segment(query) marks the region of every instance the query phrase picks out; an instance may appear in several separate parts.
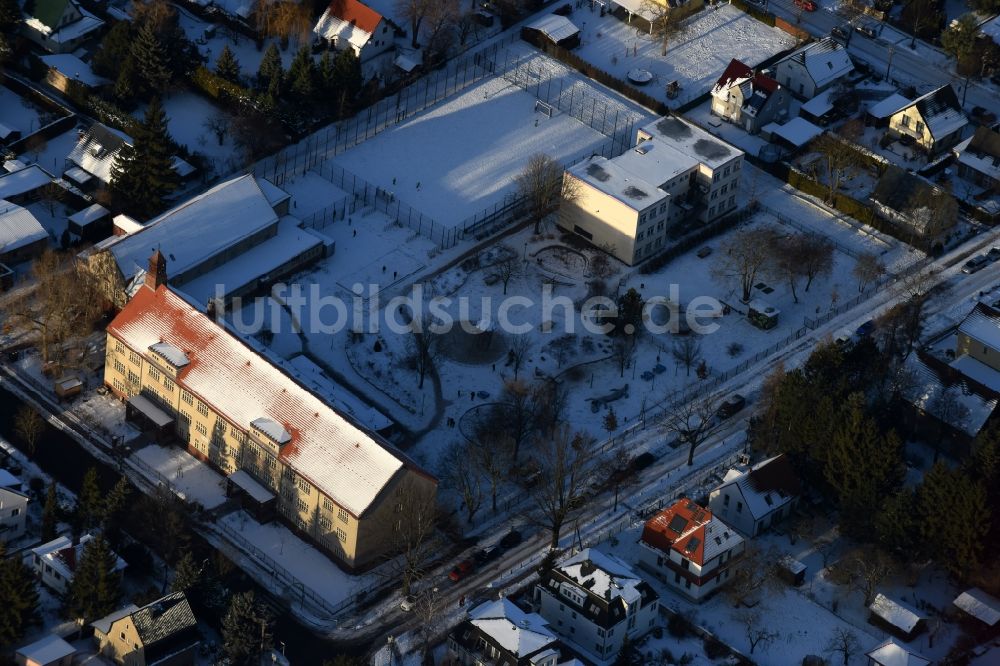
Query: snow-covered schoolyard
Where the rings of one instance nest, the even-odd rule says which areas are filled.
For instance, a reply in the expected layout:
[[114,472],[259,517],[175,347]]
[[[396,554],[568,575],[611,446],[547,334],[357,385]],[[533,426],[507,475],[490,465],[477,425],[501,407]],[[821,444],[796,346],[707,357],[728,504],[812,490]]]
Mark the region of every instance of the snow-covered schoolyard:
[[[753,67],[781,51],[794,47],[796,39],[777,28],[767,26],[731,5],[725,4],[716,7],[708,7],[687,20],[682,31],[670,40],[666,57],[661,55],[662,42],[609,14],[603,17],[584,9],[575,11],[569,18],[581,29],[582,45],[573,52],[594,65],[624,80],[631,69],[647,69],[655,78],[641,90],[670,105],[682,104],[708,91],[734,57]],[[676,99],[667,99],[665,87],[672,81],[679,81],[680,91]]]

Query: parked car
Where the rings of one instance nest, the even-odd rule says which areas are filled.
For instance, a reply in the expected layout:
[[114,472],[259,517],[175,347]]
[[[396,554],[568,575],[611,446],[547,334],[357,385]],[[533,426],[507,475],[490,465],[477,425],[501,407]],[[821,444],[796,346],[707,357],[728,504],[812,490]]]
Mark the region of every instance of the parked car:
[[877,38],[879,33],[878,25],[866,22],[862,22],[854,26],[854,30],[872,39]]
[[474,567],[474,562],[471,560],[464,560],[454,567],[448,576],[451,581],[456,582],[460,581],[473,571]]
[[851,25],[849,24],[850,23],[834,27],[831,31],[831,36],[842,41],[846,45],[850,40],[852,33]]
[[505,549],[509,549],[518,545],[523,542],[523,536],[520,531],[513,529],[498,542],[500,546]]
[[972,258],[963,265],[962,272],[966,274],[972,274],[982,269],[990,261],[986,255],[979,255]]
[[720,419],[727,419],[734,415],[744,408],[746,404],[746,398],[739,394],[734,394],[718,407],[716,414]]
[[483,565],[499,557],[502,552],[502,548],[497,544],[483,548],[475,554],[474,559],[478,565]]
[[648,451],[637,456],[632,460],[631,465],[634,470],[638,471],[646,469],[654,463],[657,457]]
[[794,0],[794,4],[805,11],[810,12],[816,11],[817,7],[813,0]]
[[995,262],[1000,259],[1000,248],[994,247],[988,251],[986,255],[987,259],[991,262]]
[[400,604],[400,609],[404,612],[408,612],[412,611],[415,606],[416,602],[416,598],[412,595],[407,595]]
[[865,337],[869,335],[874,332],[875,326],[874,320],[868,320],[862,324],[856,329],[855,334],[859,337]]

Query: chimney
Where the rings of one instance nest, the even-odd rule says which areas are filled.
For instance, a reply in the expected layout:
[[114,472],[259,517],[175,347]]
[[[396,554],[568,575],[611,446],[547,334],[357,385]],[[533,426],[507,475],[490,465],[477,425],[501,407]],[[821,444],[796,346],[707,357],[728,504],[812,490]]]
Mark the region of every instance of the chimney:
[[145,278],[145,286],[155,291],[158,287],[167,283],[166,260],[158,248],[150,258],[147,271]]

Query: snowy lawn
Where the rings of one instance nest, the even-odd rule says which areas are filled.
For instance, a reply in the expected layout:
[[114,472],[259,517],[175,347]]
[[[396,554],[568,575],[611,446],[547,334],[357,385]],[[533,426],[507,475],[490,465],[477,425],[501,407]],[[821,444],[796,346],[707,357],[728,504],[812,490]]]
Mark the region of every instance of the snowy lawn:
[[28,164],[37,164],[57,176],[62,174],[66,167],[66,158],[77,143],[77,129],[71,128],[65,132],[21,154],[17,158]]
[[[662,43],[609,14],[603,17],[583,11],[574,13],[572,19],[581,29],[582,45],[573,52],[596,66],[624,80],[630,70],[637,68],[646,69],[654,75],[653,81],[642,90],[655,98],[672,105],[682,104],[709,91],[733,57],[753,67],[779,52],[794,46],[796,41],[791,35],[757,21],[731,5],[722,5],[715,8],[708,7],[688,20],[683,30],[670,41],[666,57],[661,55]],[[675,100],[667,100],[665,86],[676,79],[682,89]]]
[[310,590],[331,604],[338,604],[352,595],[371,588],[373,581],[370,575],[353,576],[343,571],[319,551],[305,542],[279,523],[260,524],[242,510],[223,516],[220,521],[233,529],[298,579]]
[[162,446],[155,444],[150,444],[132,454],[132,457],[140,460],[153,468],[160,474],[168,479],[174,488],[183,494],[186,500],[198,502],[207,509],[214,508],[225,502],[224,477],[213,470],[207,465],[177,446]]
[[19,131],[23,137],[38,129],[41,125],[39,109],[33,104],[5,86],[0,85],[0,124],[9,129]]
[[[232,118],[226,112],[203,97],[192,92],[178,92],[170,95],[161,101],[168,119],[168,130],[171,136],[177,143],[185,146],[193,153],[200,153],[205,156],[210,169],[217,175],[233,172],[241,166],[235,147],[233,131],[227,132],[221,146],[215,134],[206,127],[206,121],[220,115],[231,127]],[[143,105],[132,114],[141,120],[145,110]]]
[[535,111],[535,97],[502,79],[491,78],[333,158],[335,164],[395,195],[398,199],[446,226],[453,226],[495,204],[515,189],[514,178],[523,168],[532,154],[542,152],[561,162],[568,162],[590,154],[608,142],[607,137],[566,114],[558,113],[551,118]]

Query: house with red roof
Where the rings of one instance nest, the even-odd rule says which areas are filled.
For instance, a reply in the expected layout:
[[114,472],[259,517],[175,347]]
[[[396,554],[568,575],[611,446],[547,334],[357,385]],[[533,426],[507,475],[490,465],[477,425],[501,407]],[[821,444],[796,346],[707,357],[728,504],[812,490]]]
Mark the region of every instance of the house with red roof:
[[647,521],[644,527],[640,543],[639,565],[679,592],[696,601],[705,598],[723,586],[730,577],[732,565],[745,551],[745,540],[737,531],[713,515],[711,511],[686,498],[682,498]]
[[765,125],[773,121],[782,121],[787,118],[791,95],[774,79],[762,72],[757,71],[737,59],[733,59],[716,83],[711,92],[712,99],[711,112],[729,122],[742,126],[748,133],[756,133]]
[[358,0],[332,0],[314,27],[313,32],[327,43],[329,47],[337,50],[352,49],[364,66],[380,55],[392,49],[394,45],[394,30],[382,15]]

